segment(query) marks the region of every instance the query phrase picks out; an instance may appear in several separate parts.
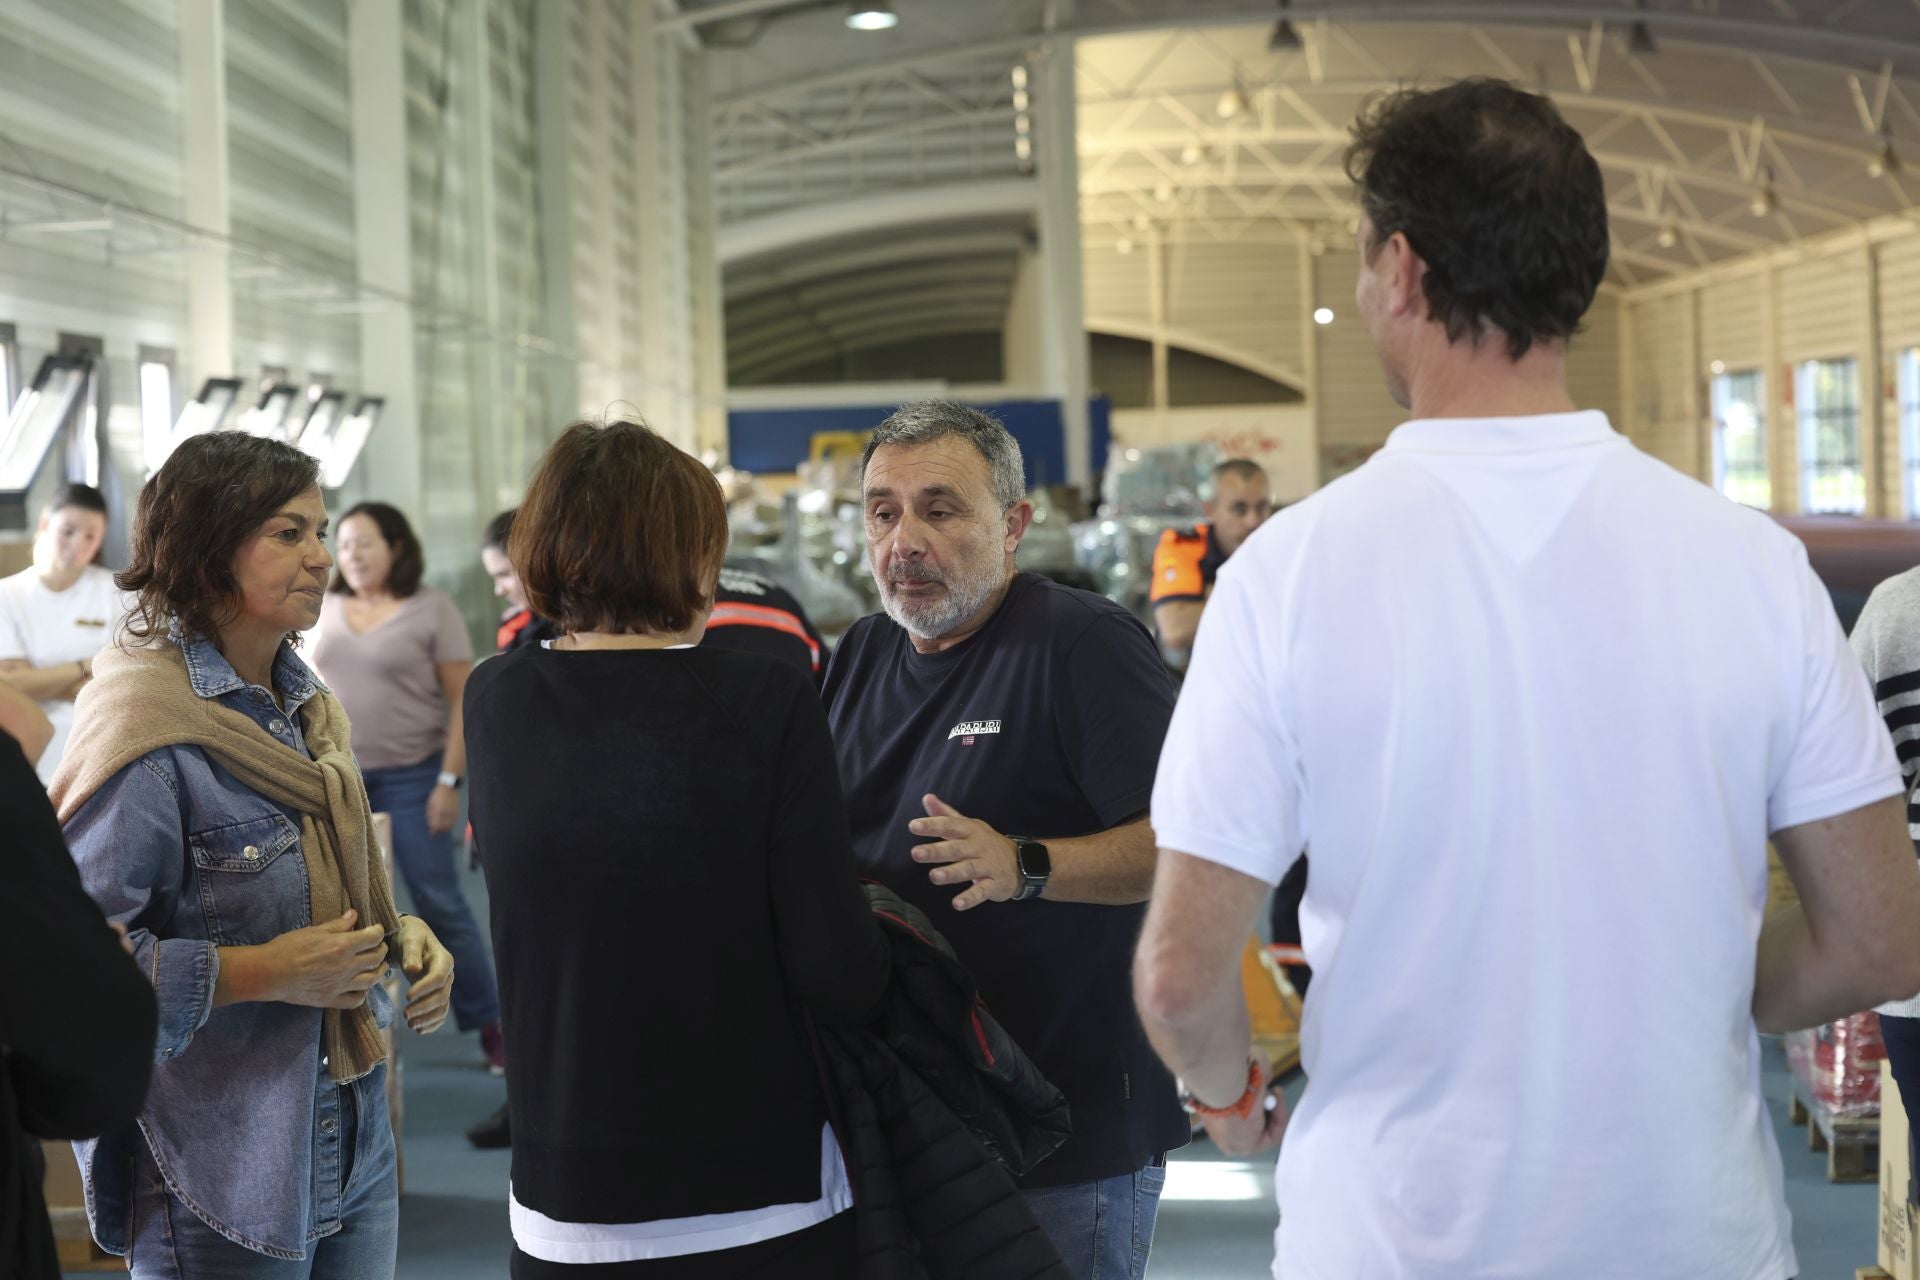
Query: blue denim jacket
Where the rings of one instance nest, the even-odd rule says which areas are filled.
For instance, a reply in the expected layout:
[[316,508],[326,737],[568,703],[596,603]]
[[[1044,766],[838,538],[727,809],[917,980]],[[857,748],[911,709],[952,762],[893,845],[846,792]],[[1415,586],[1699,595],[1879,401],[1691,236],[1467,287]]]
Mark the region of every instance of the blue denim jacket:
[[[299,812],[276,805],[245,786],[198,747],[182,745],[154,750],[116,774],[66,823],[65,834],[86,888],[108,917],[126,926],[137,959],[157,988],[159,1024],[152,1085],[137,1125],[76,1145],[94,1238],[107,1250],[124,1254],[128,1245],[133,1153],[143,1138],[174,1194],[209,1226],[249,1249],[284,1259],[302,1259],[313,1241],[340,1230],[340,1089],[325,1086],[320,1010],[283,1003],[245,1003],[213,1008],[221,945],[256,945],[312,923]],[[280,741],[306,752],[298,711],[324,688],[290,647],[282,646],[272,673],[285,713],[266,690],[244,682],[210,641],[180,638],[194,692],[246,713]],[[369,995],[382,1028],[392,1022],[392,1004],[378,985]]]

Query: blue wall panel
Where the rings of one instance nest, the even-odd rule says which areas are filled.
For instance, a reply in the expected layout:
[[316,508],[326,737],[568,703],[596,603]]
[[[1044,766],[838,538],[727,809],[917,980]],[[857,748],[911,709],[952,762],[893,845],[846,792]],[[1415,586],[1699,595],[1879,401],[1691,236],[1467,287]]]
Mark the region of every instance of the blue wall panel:
[[[838,431],[865,432],[877,426],[898,405],[870,405],[849,407],[766,410],[737,410],[729,412],[729,444],[731,465],[753,472],[790,472],[807,456],[813,434]],[[1029,485],[1064,482],[1066,473],[1061,403],[1049,400],[984,403],[976,406],[1002,421],[1022,447]],[[1096,473],[1104,469],[1111,435],[1110,402],[1104,396],[1090,402],[1093,467]]]

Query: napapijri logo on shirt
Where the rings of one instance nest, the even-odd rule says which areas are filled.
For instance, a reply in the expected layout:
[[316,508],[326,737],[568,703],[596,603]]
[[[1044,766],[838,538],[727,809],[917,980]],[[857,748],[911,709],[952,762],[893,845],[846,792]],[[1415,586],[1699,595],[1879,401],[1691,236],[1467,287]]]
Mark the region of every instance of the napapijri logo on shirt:
[[1002,722],[998,720],[986,720],[984,721],[963,721],[953,727],[949,734],[949,741],[959,737],[963,746],[973,746],[977,736],[1000,734]]

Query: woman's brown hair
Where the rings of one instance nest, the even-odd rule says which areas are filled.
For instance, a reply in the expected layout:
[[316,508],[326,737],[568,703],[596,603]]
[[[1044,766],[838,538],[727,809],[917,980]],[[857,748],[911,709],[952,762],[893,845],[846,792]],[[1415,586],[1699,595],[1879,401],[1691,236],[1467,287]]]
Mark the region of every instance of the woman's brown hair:
[[682,632],[708,607],[728,540],[726,508],[718,480],[699,462],[638,421],[616,420],[604,424],[579,420],[568,427],[541,460],[513,522],[508,550],[533,610],[565,633]]
[[[390,549],[391,561],[385,589],[396,598],[409,598],[419,589],[424,573],[424,558],[420,542],[405,515],[395,507],[381,502],[362,502],[352,507],[339,518],[336,527],[343,529],[347,520],[357,516],[371,520]],[[329,591],[350,595],[354,594],[343,573],[337,569]]]
[[313,457],[290,445],[237,431],[216,431],[194,436],[182,442],[140,492],[134,516],[130,567],[115,576],[117,587],[137,597],[127,625],[127,637],[138,642],[167,634],[170,620],[177,618],[186,634],[211,637],[240,615],[240,589],[232,567],[236,553],[261,525],[318,482],[320,465]]

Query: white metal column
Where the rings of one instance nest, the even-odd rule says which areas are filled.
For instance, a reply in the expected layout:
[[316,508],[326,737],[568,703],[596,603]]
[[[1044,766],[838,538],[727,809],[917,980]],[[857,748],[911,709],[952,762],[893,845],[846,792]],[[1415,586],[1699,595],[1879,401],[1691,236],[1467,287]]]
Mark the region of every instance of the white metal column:
[[[572,353],[581,347],[575,323],[572,162],[571,158],[573,78],[570,29],[570,6],[548,2],[533,5],[535,141],[540,254],[543,283],[543,336],[560,351]],[[542,363],[549,412],[569,418],[581,411],[580,376],[573,356],[550,358]]]
[[[412,293],[403,20],[401,0],[349,0],[348,31],[356,240],[359,278],[362,285],[410,300]],[[384,411],[359,465],[377,478],[381,496],[406,510],[420,512],[423,484],[414,312],[410,303],[394,302],[364,314],[360,325],[360,367],[365,393],[385,397]]]
[[489,503],[506,501],[500,468],[509,451],[507,362],[499,336],[505,329],[501,284],[497,178],[494,143],[495,110],[489,4],[470,2],[455,13],[460,27],[456,55],[463,107],[459,131],[463,155],[465,234],[470,285],[465,300],[484,322],[487,335],[468,344],[464,355],[470,381],[468,431],[473,434],[474,491]]
[[[1046,334],[1048,392],[1061,398],[1068,483],[1085,486],[1091,479],[1090,356],[1084,310],[1081,218],[1078,185],[1077,109],[1074,41],[1057,34],[1046,39],[1036,59],[1036,169],[1041,187],[1039,230],[1046,271]],[[1050,15],[1053,30],[1072,26],[1073,0],[1057,0]]]
[[234,311],[230,256],[224,238],[230,234],[231,189],[229,167],[223,0],[178,0],[178,19],[184,212],[187,223],[222,238],[197,244],[190,258],[186,279],[188,338],[183,361],[190,395],[204,378],[234,375]]
[[682,53],[689,143],[683,168],[686,185],[693,356],[693,389],[696,399],[696,445],[701,450],[716,449],[724,458],[728,447],[728,424],[725,403],[727,380],[723,278],[717,252],[718,216],[713,174],[712,112],[706,62],[702,53]]

